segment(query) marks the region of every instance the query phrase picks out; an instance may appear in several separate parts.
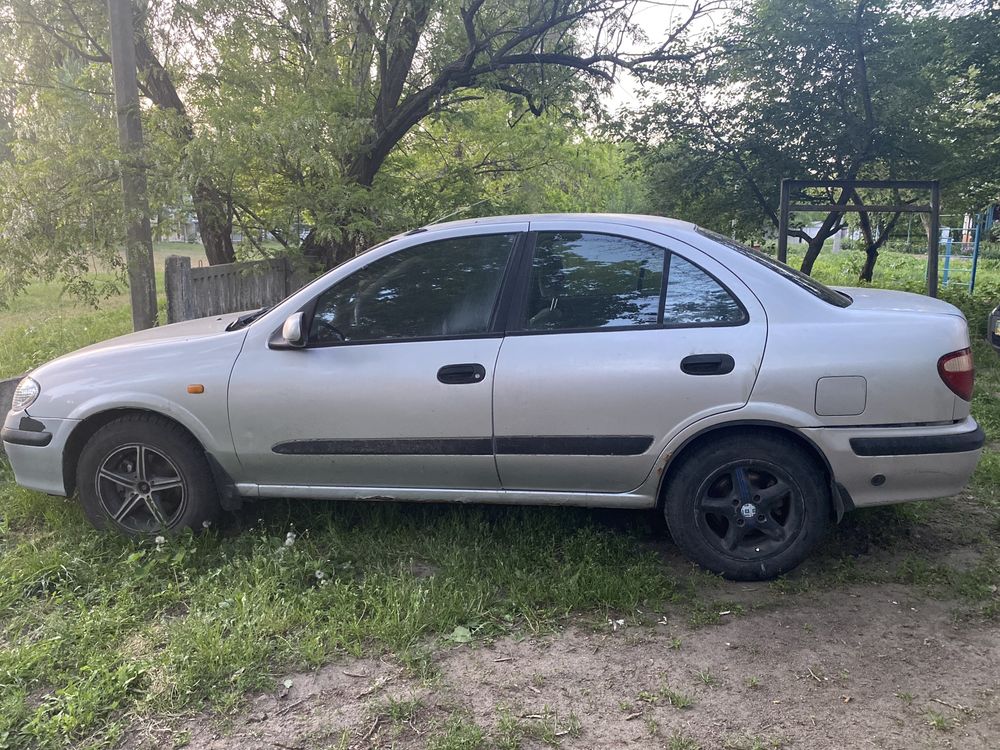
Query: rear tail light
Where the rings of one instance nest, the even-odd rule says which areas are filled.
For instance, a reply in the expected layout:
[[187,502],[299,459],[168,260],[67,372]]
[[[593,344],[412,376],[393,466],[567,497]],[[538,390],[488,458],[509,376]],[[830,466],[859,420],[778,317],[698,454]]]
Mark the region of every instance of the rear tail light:
[[958,396],[967,401],[971,401],[974,383],[974,368],[972,352],[970,347],[944,355],[940,358],[937,365],[939,374],[944,383]]

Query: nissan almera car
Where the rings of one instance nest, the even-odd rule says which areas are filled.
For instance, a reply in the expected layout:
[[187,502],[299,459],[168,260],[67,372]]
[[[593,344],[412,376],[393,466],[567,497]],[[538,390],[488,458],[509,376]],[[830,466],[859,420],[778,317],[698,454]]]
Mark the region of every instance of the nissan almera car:
[[269,310],[173,324],[96,344],[39,367],[20,383],[1,435],[19,484],[58,496],[76,493],[93,524],[135,536],[197,526],[248,498],[316,498],[536,504],[660,509],[679,548],[703,567],[734,579],[766,579],[792,569],[818,544],[828,526],[852,508],[951,495],[963,488],[977,463],[985,436],[969,413],[974,373],[966,320],[951,304],[915,294],[868,289],[831,289],[753,250],[687,223],[656,217],[621,215],[531,215],[449,222],[395,237],[327,273]]

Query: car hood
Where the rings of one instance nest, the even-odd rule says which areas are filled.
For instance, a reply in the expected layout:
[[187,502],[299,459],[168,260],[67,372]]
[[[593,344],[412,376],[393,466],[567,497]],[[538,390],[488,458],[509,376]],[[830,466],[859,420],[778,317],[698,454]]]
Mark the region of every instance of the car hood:
[[123,335],[81,348],[42,365],[33,372],[37,372],[63,363],[67,360],[89,359],[93,355],[113,354],[119,351],[133,351],[137,348],[144,348],[155,345],[174,344],[223,336],[241,339],[245,336],[246,328],[231,332],[226,332],[226,327],[243,313],[228,314],[197,319],[152,328]]
[[[172,395],[189,383],[199,383],[210,393],[224,394],[232,366],[244,343],[248,327],[227,333],[225,329],[238,315],[230,314],[183,322],[125,335],[83,348],[42,365],[30,373],[42,386],[39,396],[26,413],[38,418],[82,418],[107,406],[143,408],[170,414],[180,406]],[[219,401],[210,399],[197,408],[203,409]]]
[[960,309],[947,302],[921,294],[889,290],[866,288],[834,287],[851,297],[853,301],[848,309],[859,310],[870,310],[954,315],[964,317]]
[[92,345],[79,350],[75,353],[91,352],[118,347],[133,347],[151,343],[163,343],[171,341],[181,341],[202,338],[227,332],[225,328],[243,313],[234,313],[224,315],[201,318],[152,328],[127,334]]

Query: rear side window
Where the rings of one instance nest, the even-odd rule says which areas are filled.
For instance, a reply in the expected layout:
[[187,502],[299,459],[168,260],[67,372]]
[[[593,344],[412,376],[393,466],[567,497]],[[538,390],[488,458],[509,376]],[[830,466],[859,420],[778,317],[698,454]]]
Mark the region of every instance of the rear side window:
[[592,329],[618,327],[650,326],[658,324],[665,250],[643,242],[616,236],[575,232],[538,233],[529,283],[526,328],[532,330]]
[[738,325],[746,320],[743,308],[722,285],[702,269],[656,245],[624,237],[595,233],[567,232],[541,232],[537,235],[528,286],[524,328],[529,331],[557,331],[647,327],[666,325]]

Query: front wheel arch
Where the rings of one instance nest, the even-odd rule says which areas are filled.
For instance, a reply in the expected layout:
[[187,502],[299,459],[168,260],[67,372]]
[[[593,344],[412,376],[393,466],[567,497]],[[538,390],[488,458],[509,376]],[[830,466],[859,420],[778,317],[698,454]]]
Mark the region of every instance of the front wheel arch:
[[63,453],[63,480],[67,497],[72,496],[76,490],[76,478],[79,459],[85,445],[98,430],[113,421],[127,416],[153,416],[172,423],[185,432],[192,441],[204,450],[204,446],[185,425],[163,413],[148,409],[120,408],[99,412],[88,417],[75,427],[67,441]]

